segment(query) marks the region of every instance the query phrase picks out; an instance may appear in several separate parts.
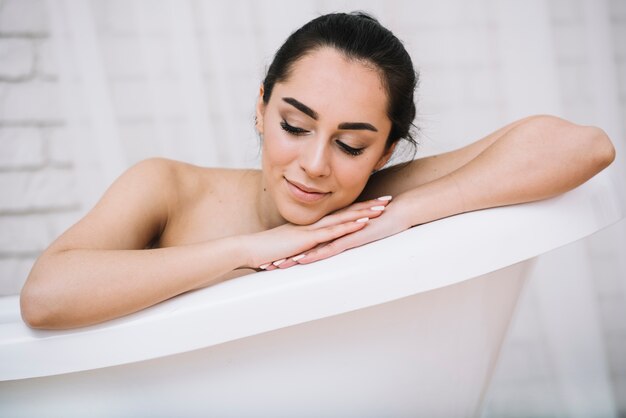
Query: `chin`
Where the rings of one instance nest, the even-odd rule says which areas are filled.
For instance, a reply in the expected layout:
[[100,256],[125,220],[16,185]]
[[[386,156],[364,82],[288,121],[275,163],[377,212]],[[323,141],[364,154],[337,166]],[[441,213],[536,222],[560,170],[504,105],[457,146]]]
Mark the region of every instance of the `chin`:
[[288,222],[297,225],[309,225],[314,223],[333,211],[333,209],[328,207],[328,202],[324,203],[321,202],[316,205],[303,205],[287,199],[278,202],[277,208],[282,218]]
[[294,208],[281,214],[283,218],[290,223],[297,225],[309,225],[314,223],[326,215],[325,213],[303,209]]

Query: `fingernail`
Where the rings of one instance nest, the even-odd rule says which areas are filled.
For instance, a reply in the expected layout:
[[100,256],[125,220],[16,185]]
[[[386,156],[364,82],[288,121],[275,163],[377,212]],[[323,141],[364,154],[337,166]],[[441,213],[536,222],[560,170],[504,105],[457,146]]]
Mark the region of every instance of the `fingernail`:
[[387,196],[383,196],[376,199],[376,200],[383,201],[388,201],[392,200],[392,196],[388,195]]
[[296,262],[305,257],[307,255],[305,254],[302,254],[298,255],[292,258],[292,261]]
[[375,207],[371,207],[370,210],[375,211],[381,211],[385,210],[385,206],[373,206]]
[[269,267],[271,263],[266,263],[268,264],[264,264],[260,266],[259,267],[259,268],[264,270],[268,267]]
[[280,259],[282,260],[278,260],[272,263],[274,266],[278,266],[287,260],[285,259]]
[[364,218],[357,219],[355,222],[359,223],[363,223],[368,221],[369,219],[368,217],[364,217]]

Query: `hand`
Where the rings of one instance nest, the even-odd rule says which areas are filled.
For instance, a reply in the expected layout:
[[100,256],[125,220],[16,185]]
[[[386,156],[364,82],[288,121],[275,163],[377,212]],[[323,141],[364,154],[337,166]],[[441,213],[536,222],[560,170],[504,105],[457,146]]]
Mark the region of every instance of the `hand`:
[[341,236],[329,242],[320,244],[313,249],[307,252],[304,257],[293,258],[279,264],[277,268],[285,269],[297,264],[307,264],[336,255],[348,249],[360,246],[395,234],[404,231],[412,226],[401,221],[406,218],[402,212],[402,204],[401,199],[397,199],[384,208],[385,215],[368,221],[366,226],[355,232]]
[[326,216],[311,225],[300,225],[286,224],[270,230],[244,236],[244,247],[249,255],[247,267],[271,270],[282,264],[291,265],[295,264],[293,258],[320,245],[354,233],[364,228],[368,221],[381,215],[389,200],[374,200],[354,204]]

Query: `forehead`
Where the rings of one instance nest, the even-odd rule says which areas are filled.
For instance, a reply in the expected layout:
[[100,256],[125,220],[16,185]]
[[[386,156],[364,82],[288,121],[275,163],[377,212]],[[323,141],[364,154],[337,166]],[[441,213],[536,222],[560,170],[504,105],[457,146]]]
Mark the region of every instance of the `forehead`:
[[375,120],[380,121],[387,120],[387,95],[380,78],[379,72],[370,65],[356,60],[347,58],[344,54],[332,48],[323,48],[312,52],[299,59],[293,66],[287,79],[275,85],[272,97],[278,98],[287,96],[296,98],[319,113],[321,118],[337,118],[343,120]]

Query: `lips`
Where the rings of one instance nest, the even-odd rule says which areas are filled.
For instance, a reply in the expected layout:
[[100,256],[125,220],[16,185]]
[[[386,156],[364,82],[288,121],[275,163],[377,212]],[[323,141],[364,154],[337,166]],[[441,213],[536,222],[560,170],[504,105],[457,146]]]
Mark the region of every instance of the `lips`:
[[286,184],[292,196],[296,199],[303,202],[309,203],[319,201],[331,193],[329,192],[325,192],[319,189],[313,188],[294,181],[291,181],[285,178]]

